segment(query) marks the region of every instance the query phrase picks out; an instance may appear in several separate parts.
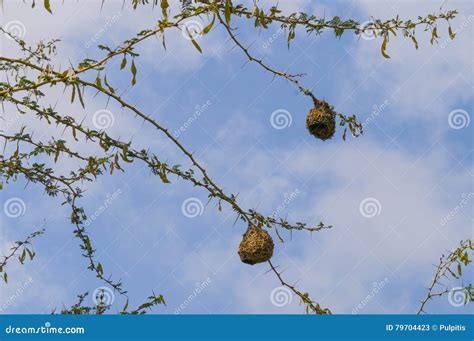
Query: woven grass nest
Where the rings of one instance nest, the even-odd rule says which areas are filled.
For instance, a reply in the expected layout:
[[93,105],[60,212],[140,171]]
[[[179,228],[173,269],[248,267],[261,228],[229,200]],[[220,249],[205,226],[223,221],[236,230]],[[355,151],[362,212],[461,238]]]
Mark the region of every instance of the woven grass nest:
[[252,265],[268,261],[272,257],[274,248],[274,244],[272,239],[268,232],[251,224],[250,224],[247,230],[244,235],[239,247],[238,253],[242,262],[248,264]]
[[336,129],[336,125],[335,118],[336,114],[333,110],[327,103],[323,102],[322,104],[317,105],[312,109],[308,113],[306,120],[306,126],[309,132],[314,136],[324,141],[333,137]]

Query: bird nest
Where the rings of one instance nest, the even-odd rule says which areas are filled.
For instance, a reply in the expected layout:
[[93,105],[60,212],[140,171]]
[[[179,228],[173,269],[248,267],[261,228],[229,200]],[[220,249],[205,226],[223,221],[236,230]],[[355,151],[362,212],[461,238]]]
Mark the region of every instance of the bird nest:
[[336,129],[336,125],[335,118],[336,115],[332,108],[325,102],[320,105],[315,106],[314,108],[309,111],[306,120],[306,126],[309,132],[314,136],[324,141],[333,137]]
[[268,232],[260,228],[250,224],[247,230],[244,235],[239,247],[238,253],[242,262],[248,264],[252,265],[263,262],[267,261],[272,257],[274,248],[274,244],[272,239]]

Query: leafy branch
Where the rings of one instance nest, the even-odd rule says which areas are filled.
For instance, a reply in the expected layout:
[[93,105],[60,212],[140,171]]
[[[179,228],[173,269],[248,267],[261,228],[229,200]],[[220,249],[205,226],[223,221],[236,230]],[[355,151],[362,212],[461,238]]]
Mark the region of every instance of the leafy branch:
[[26,239],[22,241],[16,241],[13,247],[10,248],[10,253],[2,257],[2,259],[0,262],[0,275],[6,284],[8,281],[8,274],[5,269],[10,259],[18,255],[18,260],[22,265],[28,257],[31,262],[35,257],[35,253],[32,247],[31,241],[35,238],[43,234],[45,230],[42,229],[29,234]]
[[[451,278],[458,279],[462,278],[463,268],[472,263],[472,257],[474,254],[474,245],[472,240],[460,241],[460,246],[455,251],[451,252],[447,255],[442,255],[435,272],[434,276],[428,289],[426,297],[421,302],[417,314],[426,313],[425,308],[426,304],[435,297],[440,297],[448,293],[452,292],[452,289],[442,283],[443,278],[447,279]],[[465,304],[470,301],[474,301],[472,284],[470,284],[459,290],[465,293]],[[439,287],[443,288],[436,291]]]

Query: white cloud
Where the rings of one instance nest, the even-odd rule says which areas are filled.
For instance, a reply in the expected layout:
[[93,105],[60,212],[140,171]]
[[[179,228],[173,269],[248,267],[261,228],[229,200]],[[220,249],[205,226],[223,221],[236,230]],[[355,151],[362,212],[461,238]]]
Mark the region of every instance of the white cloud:
[[[454,9],[459,11],[458,17],[452,22],[453,31],[459,31],[454,41],[449,40],[446,23],[441,22],[438,31],[441,37],[438,44],[430,45],[430,32],[424,32],[423,27],[419,27],[416,31],[420,47],[417,51],[411,41],[399,34],[398,38],[391,37],[386,51],[393,58],[385,60],[381,55],[379,49],[381,42],[381,38],[368,41],[362,39],[357,43],[355,51],[348,51],[355,58],[355,66],[359,72],[351,72],[353,78],[360,79],[356,82],[370,78],[362,87],[365,93],[371,91],[371,87],[383,89],[390,98],[392,109],[398,113],[394,118],[402,120],[414,118],[424,121],[430,121],[435,130],[441,125],[445,125],[446,115],[455,107],[462,103],[472,99],[471,85],[473,76],[472,69],[472,44],[471,39],[473,27],[472,6],[466,1],[449,1],[444,3],[443,10]],[[414,7],[412,2],[402,1],[395,2],[387,1],[374,1],[370,0],[360,2],[360,9],[368,18],[372,17],[386,19],[391,18],[397,14],[402,18],[411,18],[429,13],[438,12],[441,2],[418,2]],[[429,115],[434,109],[441,114],[435,115]],[[352,93],[352,88],[346,90]]]
[[[140,30],[153,29],[156,22],[156,17],[161,14],[160,9],[156,7],[151,10],[151,5],[141,6],[136,10],[131,9],[129,5],[119,1],[105,2],[102,7],[100,2],[72,2],[52,1],[53,16],[44,10],[41,3],[32,10],[28,3],[8,2],[4,3],[3,18],[4,22],[19,21],[24,27],[24,39],[28,44],[33,44],[40,40],[48,40],[52,38],[58,38],[62,40],[59,44],[57,62],[68,67],[70,61],[74,64],[86,57],[99,59],[104,53],[97,50],[96,45],[101,44],[106,44],[113,48],[127,39],[133,38]],[[177,29],[173,28],[166,31],[166,41],[167,51],[162,47],[161,38],[149,39],[136,49],[143,55],[139,62],[152,64],[154,72],[164,73],[169,72],[185,72],[194,71],[200,68],[206,59],[219,57],[221,53],[222,37],[214,30],[205,37],[196,39],[206,52],[205,56],[199,54],[189,40],[185,39],[182,33]],[[14,50],[15,43],[2,37],[2,48],[11,54]],[[204,27],[209,20],[204,18],[194,20]],[[178,5],[175,1],[171,10],[175,14]]]

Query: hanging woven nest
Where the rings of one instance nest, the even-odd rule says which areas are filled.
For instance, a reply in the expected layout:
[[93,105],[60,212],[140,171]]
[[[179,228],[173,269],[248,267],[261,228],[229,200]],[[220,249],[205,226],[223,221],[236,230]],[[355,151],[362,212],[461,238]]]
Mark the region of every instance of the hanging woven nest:
[[321,104],[316,106],[308,112],[306,122],[306,126],[309,132],[314,136],[324,141],[333,137],[336,129],[336,125],[335,118],[336,115],[332,108],[325,102]]
[[272,257],[274,248],[274,244],[272,239],[268,232],[251,224],[250,224],[247,230],[244,235],[239,247],[238,253],[242,262],[248,264],[252,265],[263,262],[267,261]]

